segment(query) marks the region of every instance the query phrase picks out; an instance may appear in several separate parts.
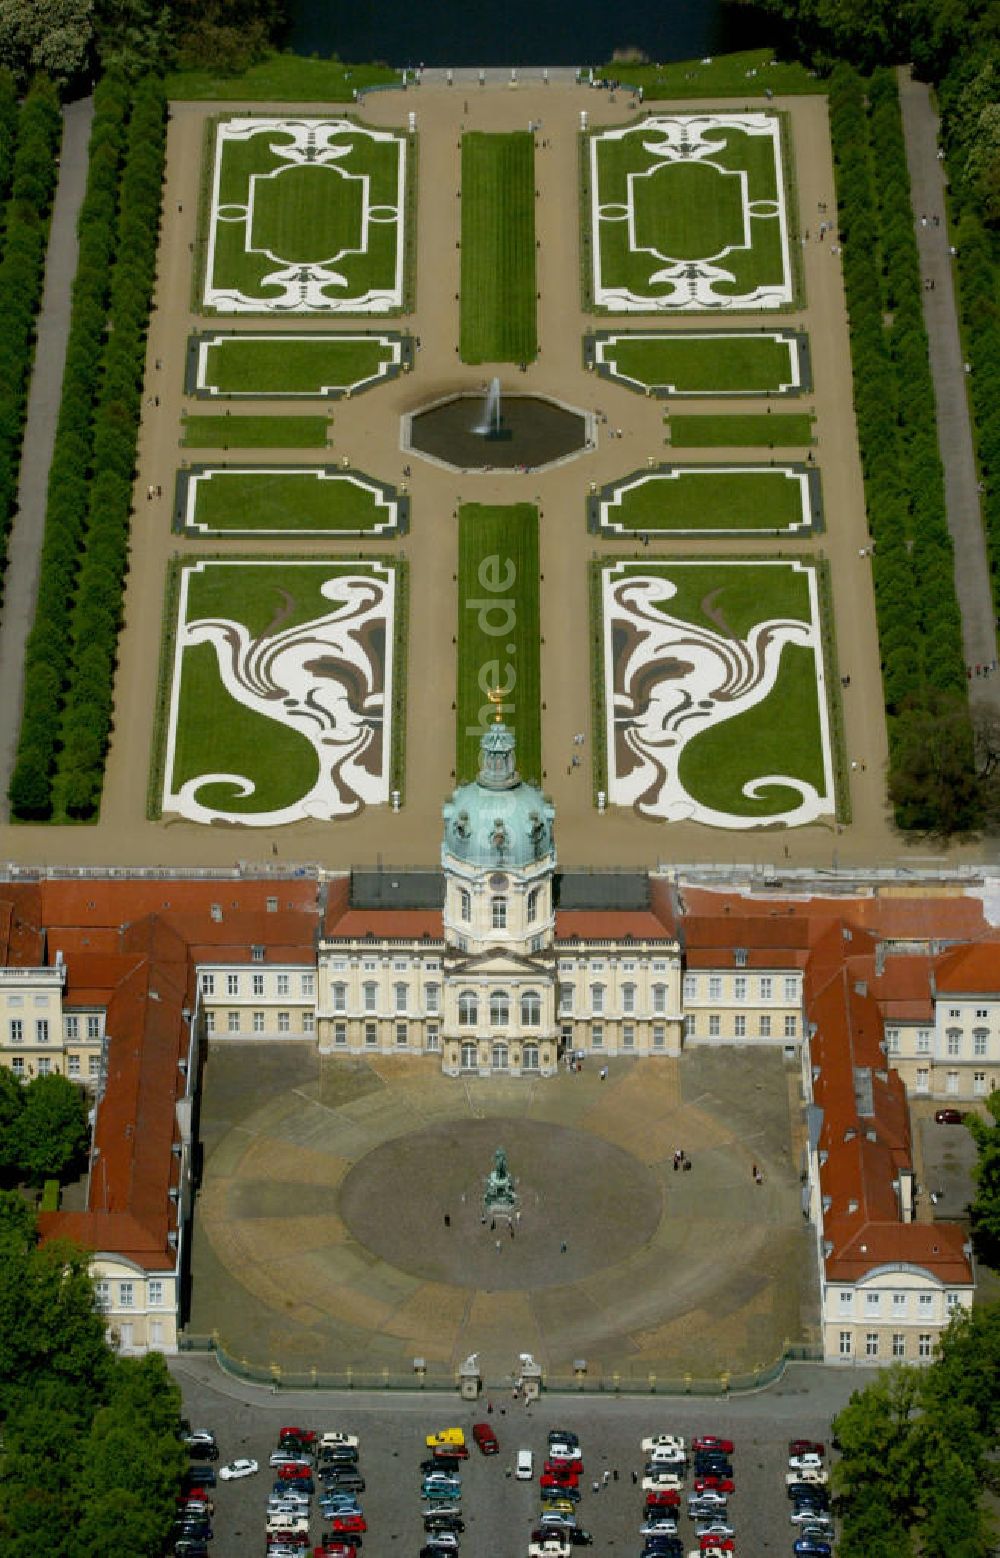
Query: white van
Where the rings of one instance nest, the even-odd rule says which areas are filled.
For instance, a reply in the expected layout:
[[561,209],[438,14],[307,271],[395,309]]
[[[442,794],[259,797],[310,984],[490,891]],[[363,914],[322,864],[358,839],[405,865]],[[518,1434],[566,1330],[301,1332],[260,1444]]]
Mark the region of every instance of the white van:
[[533,1476],[533,1452],[529,1449],[519,1449],[517,1453],[515,1475],[517,1480],[531,1480]]

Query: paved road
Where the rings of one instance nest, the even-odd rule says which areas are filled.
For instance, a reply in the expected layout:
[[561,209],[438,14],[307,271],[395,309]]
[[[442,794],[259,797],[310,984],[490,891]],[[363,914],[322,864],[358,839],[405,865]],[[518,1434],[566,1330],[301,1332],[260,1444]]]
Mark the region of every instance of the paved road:
[[[938,160],[939,122],[928,87],[901,69],[899,79],[903,124],[922,276],[935,285],[924,293],[924,312],[937,405],[938,437],[944,468],[948,525],[954,543],[956,587],[963,620],[963,639],[966,663],[972,666],[992,664],[997,658],[996,632],[988,563],[981,515],[956,302],[954,269],[945,219],[945,180],[943,163]],[[990,677],[972,677],[970,688],[973,707],[1000,710],[1000,670]]]
[[[546,1395],[529,1409],[495,1393],[491,1420],[502,1446],[498,1457],[482,1460],[475,1451],[463,1468],[464,1558],[520,1558],[537,1511],[538,1483],[518,1482],[508,1476],[517,1448],[532,1448],[538,1474],[547,1431],[558,1426],[578,1433],[586,1462],[579,1522],[594,1533],[593,1555],[637,1552],[642,1494],[632,1481],[632,1471],[641,1472],[640,1437],[653,1432],[714,1433],[733,1437],[736,1490],[729,1511],[743,1552],[759,1555],[790,1552],[792,1535],[784,1481],[787,1440],[793,1436],[828,1439],[830,1421],[854,1389],[867,1383],[871,1372],[792,1365],[771,1389],[752,1395],[716,1399],[655,1396]],[[270,1479],[266,1463],[281,1424],[298,1425],[324,1432],[336,1428],[359,1434],[366,1488],[361,1500],[371,1533],[363,1550],[414,1558],[421,1544],[417,1472],[426,1433],[454,1423],[466,1428],[486,1415],[483,1403],[461,1403],[455,1393],[280,1392],[223,1376],[208,1356],[187,1354],[169,1362],[182,1391],[185,1412],[195,1426],[214,1429],[223,1459],[250,1454],[262,1464],[261,1474],[247,1481],[220,1485],[215,1495],[213,1558],[242,1558],[262,1530]],[[692,1538],[692,1526],[685,1515],[681,1535]],[[317,1536],[320,1522],[314,1512],[311,1533]]]
[[77,263],[77,221],[86,186],[88,145],[93,112],[93,99],[85,98],[65,106],[59,180],[54,203],[32,379],[29,390],[17,509],[12,529],[0,627],[0,820],[8,819],[7,792],[13,765],[21,718],[25,646],[33,621],[44,527],[46,494],[59,408],[71,309],[71,290]]

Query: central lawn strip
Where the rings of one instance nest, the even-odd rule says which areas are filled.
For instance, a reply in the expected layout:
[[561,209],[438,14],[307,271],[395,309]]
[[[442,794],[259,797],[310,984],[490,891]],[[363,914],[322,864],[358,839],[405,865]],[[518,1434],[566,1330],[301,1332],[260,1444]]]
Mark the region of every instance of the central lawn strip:
[[676,476],[666,477],[651,473],[640,485],[626,489],[619,505],[608,508],[606,522],[609,528],[617,524],[629,531],[727,531],[786,530],[804,519],[800,482],[788,478],[783,471],[763,467],[755,471],[705,470],[680,470]]
[[327,417],[273,417],[216,415],[188,416],[183,423],[183,446],[217,449],[253,447],[272,448],[300,448],[325,446],[329,429]]
[[534,140],[530,133],[490,134],[473,132],[462,136],[462,178],[460,356],[465,363],[533,361],[537,352]]
[[215,470],[197,483],[192,526],[204,526],[209,533],[226,532],[245,533],[254,531],[340,533],[371,532],[380,524],[391,524],[391,511],[376,502],[378,487],[365,485],[352,473],[282,470]]
[[216,390],[220,394],[261,395],[321,395],[332,389],[352,388],[378,375],[382,364],[393,359],[393,344],[384,338],[340,337],[317,335],[306,337],[239,336],[217,340],[206,346],[205,388]]
[[472,780],[478,771],[480,738],[493,713],[486,694],[498,686],[507,693],[501,707],[504,720],[516,734],[518,768],[523,778],[538,784],[541,778],[538,513],[533,505],[489,506],[468,503],[459,510],[459,525],[456,773],[459,784]]
[[806,413],[781,415],[763,414],[702,416],[672,415],[669,420],[670,444],[675,447],[787,447],[808,445],[813,442],[813,417]]
[[794,338],[717,333],[714,337],[686,332],[659,336],[622,336],[603,345],[604,360],[612,364],[619,375],[643,385],[677,394],[766,394],[779,393],[795,379],[793,354],[798,348]]

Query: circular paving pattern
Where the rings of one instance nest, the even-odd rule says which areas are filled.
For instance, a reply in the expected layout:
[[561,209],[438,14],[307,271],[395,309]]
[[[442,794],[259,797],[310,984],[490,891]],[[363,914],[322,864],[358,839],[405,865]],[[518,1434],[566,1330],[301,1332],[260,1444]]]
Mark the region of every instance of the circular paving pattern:
[[[489,1290],[542,1288],[574,1281],[621,1262],[652,1239],[664,1211],[661,1184],[642,1162],[618,1146],[582,1131],[539,1121],[493,1118],[446,1122],[382,1143],[359,1161],[347,1175],[340,1190],[340,1216],[359,1243],[391,1265],[423,1280]],[[482,1220],[482,1188],[498,1145],[505,1147],[521,1201],[521,1215],[513,1236],[503,1220],[494,1227]]]

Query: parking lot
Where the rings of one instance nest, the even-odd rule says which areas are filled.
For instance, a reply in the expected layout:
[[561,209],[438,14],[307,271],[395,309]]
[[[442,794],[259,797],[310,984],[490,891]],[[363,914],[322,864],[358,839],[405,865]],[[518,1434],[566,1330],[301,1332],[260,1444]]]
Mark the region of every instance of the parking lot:
[[[500,1454],[484,1459],[474,1447],[462,1468],[464,1558],[524,1558],[539,1506],[538,1478],[549,1428],[562,1427],[578,1433],[586,1467],[578,1519],[594,1536],[593,1553],[639,1554],[642,1493],[631,1477],[642,1476],[641,1436],[659,1432],[712,1433],[733,1438],[736,1491],[728,1503],[740,1558],[791,1554],[793,1534],[785,1488],[787,1444],[792,1436],[828,1440],[831,1418],[867,1373],[792,1365],[768,1391],[725,1399],[546,1395],[531,1408],[496,1393],[489,1419],[500,1441]],[[396,1553],[416,1558],[423,1541],[419,1464],[426,1454],[424,1435],[453,1424],[463,1426],[468,1439],[473,1422],[488,1418],[485,1399],[474,1406],[446,1393],[279,1393],[226,1378],[208,1358],[174,1359],[173,1370],[184,1392],[184,1410],[194,1426],[214,1429],[223,1461],[248,1454],[261,1462],[261,1472],[245,1481],[218,1484],[211,1558],[240,1558],[265,1551],[264,1512],[273,1477],[266,1464],[281,1427],[290,1423],[323,1432],[337,1430],[359,1434],[366,1491],[360,1496],[368,1526],[361,1555]],[[517,1451],[522,1446],[535,1451],[535,1481],[519,1482],[512,1476]],[[687,1552],[696,1547],[692,1523],[684,1516],[679,1527]],[[310,1535],[317,1542],[323,1526],[314,1510]]]

